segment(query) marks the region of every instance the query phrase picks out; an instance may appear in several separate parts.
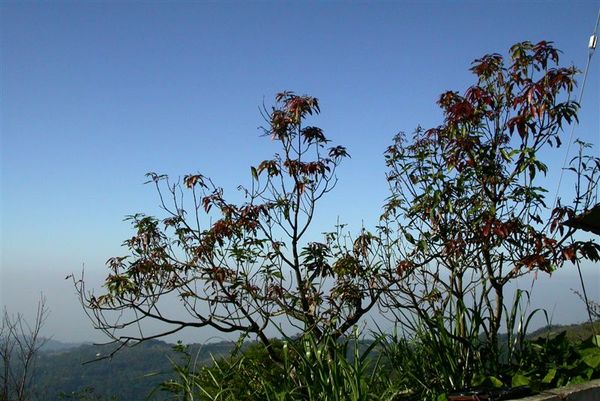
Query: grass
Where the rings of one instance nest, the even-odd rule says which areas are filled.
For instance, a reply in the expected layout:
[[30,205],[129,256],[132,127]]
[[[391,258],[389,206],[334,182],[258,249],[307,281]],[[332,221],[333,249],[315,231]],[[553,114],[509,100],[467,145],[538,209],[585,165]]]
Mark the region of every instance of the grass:
[[485,365],[486,349],[472,348],[478,352],[471,356],[469,371],[461,371],[461,361],[457,360],[462,351],[453,348],[459,346],[452,337],[425,331],[418,332],[414,338],[406,338],[396,334],[382,335],[375,340],[359,340],[357,334],[337,341],[330,337],[318,341],[309,335],[300,338],[277,341],[273,344],[282,361],[272,361],[262,345],[256,344],[236,350],[230,357],[214,359],[212,366],[195,365],[183,346],[179,351],[187,356],[183,362],[174,363],[175,379],[163,384],[161,390],[173,400],[251,401],[256,400],[279,401],[368,401],[372,400],[393,401],[443,401],[452,390],[478,385],[484,387],[506,387],[527,385],[536,390],[558,384],[569,384],[600,377],[600,348],[592,340],[580,341],[590,329],[589,323],[569,326],[550,326],[537,330],[527,337],[515,358],[500,366]]

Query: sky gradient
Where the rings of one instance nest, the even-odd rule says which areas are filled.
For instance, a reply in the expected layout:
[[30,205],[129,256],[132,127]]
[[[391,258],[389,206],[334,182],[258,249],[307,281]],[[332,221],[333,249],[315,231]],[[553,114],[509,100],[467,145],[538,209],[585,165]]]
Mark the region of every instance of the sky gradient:
[[[119,244],[132,233],[123,216],[141,211],[157,213],[158,200],[151,186],[142,185],[149,170],[177,177],[198,171],[211,177],[234,197],[236,186],[250,182],[249,167],[271,156],[274,150],[268,139],[260,137],[258,127],[264,124],[259,112],[261,105],[270,106],[277,91],[288,90],[319,97],[322,113],[315,121],[336,144],[346,145],[352,157],[339,169],[340,184],[323,204],[318,216],[317,232],[330,229],[338,217],[355,228],[375,225],[387,192],[383,152],[398,131],[411,132],[416,126],[431,127],[441,123],[441,114],[435,103],[440,93],[450,89],[462,91],[475,81],[468,69],[472,60],[492,51],[504,54],[515,42],[549,40],[562,50],[561,64],[585,68],[587,45],[600,5],[599,1],[409,2],[243,2],[4,2],[0,2],[0,88],[1,228],[0,305],[31,316],[40,293],[45,293],[52,313],[45,330],[59,340],[76,341],[101,338],[85,320],[66,275],[84,268],[91,283],[100,286],[106,259],[124,253]],[[584,320],[583,308],[569,292],[578,286],[573,271],[558,272],[545,287],[535,288],[540,304],[555,312],[555,321],[572,322]],[[575,136],[592,143],[599,152],[599,54],[594,56]],[[549,156],[550,189],[564,158],[563,148]],[[598,266],[585,266],[592,293],[600,293]]]

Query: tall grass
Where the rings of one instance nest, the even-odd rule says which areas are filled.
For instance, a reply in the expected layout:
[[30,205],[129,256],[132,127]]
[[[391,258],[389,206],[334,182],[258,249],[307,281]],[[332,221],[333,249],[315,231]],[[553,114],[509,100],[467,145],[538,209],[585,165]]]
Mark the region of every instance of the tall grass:
[[289,339],[278,344],[277,352],[281,357],[282,362],[274,362],[262,346],[257,344],[243,351],[239,351],[229,358],[214,360],[212,366],[194,366],[191,357],[182,350],[184,357],[181,361],[172,361],[175,378],[162,384],[160,390],[169,394],[172,400],[190,401],[195,400],[227,401],[240,400],[293,401],[349,401],[394,400],[399,392],[394,390],[393,376],[385,373],[381,357],[374,356],[379,345],[379,341],[371,341],[363,350],[357,337],[335,340],[333,336],[325,336],[320,342],[310,335],[295,339]]
[[[163,383],[160,389],[168,394],[172,400],[191,401],[251,401],[255,400],[278,401],[443,401],[453,391],[473,387],[499,388],[535,383],[538,388],[562,380],[567,383],[571,374],[586,377],[600,374],[600,366],[590,368],[588,362],[570,359],[575,352],[564,353],[566,357],[540,353],[538,347],[545,347],[544,342],[533,343],[527,340],[526,334],[533,317],[542,311],[527,312],[529,293],[518,290],[510,309],[505,310],[506,333],[496,344],[490,345],[484,333],[486,318],[476,308],[461,306],[453,308],[454,314],[433,317],[426,320],[416,319],[410,324],[411,334],[394,332],[377,334],[374,340],[361,339],[357,331],[350,336],[339,339],[324,334],[319,340],[310,333],[298,338],[274,341],[271,350],[267,350],[261,343],[238,349],[228,358],[214,359],[212,366],[197,366],[184,347],[180,348],[183,358],[173,361],[174,379]],[[535,356],[539,354],[554,358],[548,374]],[[578,368],[561,374],[560,361],[568,356],[570,364],[578,363]],[[580,355],[595,355],[600,352],[590,345]],[[560,343],[561,349],[571,349],[569,345]],[[547,375],[557,371],[552,382]],[[273,354],[278,356],[277,360],[272,359]]]

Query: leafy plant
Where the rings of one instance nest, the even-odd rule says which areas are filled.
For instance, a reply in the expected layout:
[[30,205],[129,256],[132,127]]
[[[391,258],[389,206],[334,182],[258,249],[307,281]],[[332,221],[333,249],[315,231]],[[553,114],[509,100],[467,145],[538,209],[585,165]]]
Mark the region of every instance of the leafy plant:
[[[339,227],[320,242],[306,239],[320,200],[336,186],[336,169],[349,154],[343,146],[328,147],[329,140],[321,129],[308,124],[309,118],[321,112],[317,98],[284,92],[277,95],[275,108],[264,114],[268,124],[263,133],[279,146],[279,153],[251,168],[252,181],[248,188],[240,187],[245,202],[237,205],[226,201],[223,190],[202,174],[187,175],[181,183],[171,184],[167,176],[149,173],[150,182],[155,185],[166,217],[160,219],[142,214],[128,216],[136,232],[124,244],[131,254],[108,259],[110,272],[105,283],[105,293],[97,296],[87,291],[84,279],[74,282],[83,305],[95,326],[118,342],[141,341],[177,332],[185,328],[209,326],[224,332],[238,332],[255,336],[276,359],[266,329],[278,327],[277,319],[285,318],[302,333],[313,333],[318,341],[326,331],[339,338],[376,305],[384,287],[380,285],[379,263],[374,257],[380,244],[377,237],[364,230],[354,239],[342,234]],[[178,298],[188,319],[172,318],[163,307],[165,299]],[[160,321],[167,330],[146,334],[143,323],[149,320]],[[131,335],[126,329],[139,326],[143,329],[139,335]],[[184,209],[184,200],[192,205]]]
[[173,399],[182,400],[202,399],[217,400],[290,400],[324,401],[347,400],[353,401],[374,400],[392,400],[397,394],[386,372],[379,363],[374,351],[378,345],[378,341],[362,342],[355,337],[336,340],[334,336],[328,335],[319,341],[311,333],[302,337],[275,342],[276,352],[281,355],[282,364],[275,362],[261,343],[256,343],[247,348],[239,350],[227,358],[214,360],[212,366],[207,367],[193,366],[189,354],[182,362],[173,364],[178,377],[161,385],[161,390],[174,394]]
[[[375,234],[364,229],[356,236],[343,233],[341,224],[316,241],[307,239],[320,200],[337,185],[336,169],[349,154],[343,146],[328,147],[329,141],[321,129],[308,123],[321,110],[316,98],[280,92],[271,111],[263,111],[268,125],[263,133],[279,146],[279,153],[251,168],[251,186],[239,188],[245,201],[235,204],[227,201],[223,190],[202,174],[191,174],[173,185],[166,176],[149,172],[149,182],[155,185],[165,216],[158,218],[139,213],[128,217],[136,233],[124,243],[130,254],[109,259],[104,293],[98,296],[87,290],[84,279],[74,282],[82,303],[96,327],[122,345],[172,334],[186,328],[212,327],[218,330],[256,337],[260,344],[223,359],[214,359],[211,367],[198,367],[183,348],[184,361],[174,361],[175,378],[161,386],[176,399],[245,400],[296,400],[443,399],[450,390],[475,385],[559,384],[595,376],[596,348],[579,348],[557,341],[541,345],[524,340],[532,315],[521,309],[525,292],[518,292],[509,311],[505,286],[525,274],[549,273],[566,264],[586,259],[600,261],[600,246],[593,240],[579,241],[564,222],[597,203],[596,192],[600,158],[588,155],[588,144],[582,144],[569,169],[577,175],[574,202],[548,207],[542,176],[549,172],[543,156],[550,147],[560,147],[562,127],[577,120],[578,104],[571,99],[577,71],[574,67],[559,67],[559,51],[545,41],[537,43],[523,42],[511,47],[508,60],[498,54],[487,55],[472,64],[477,81],[462,94],[448,90],[438,101],[445,119],[438,128],[416,130],[411,142],[401,133],[385,153],[391,192]],[[345,336],[366,314],[376,308],[393,316],[407,337],[386,336],[360,352],[356,340]],[[280,330],[282,318],[297,330],[299,338],[282,342],[268,335],[270,329]],[[164,302],[177,297],[188,317],[177,319],[165,312]],[[146,320],[161,322],[166,330],[144,332]],[[541,354],[547,363],[542,371],[533,369]],[[507,341],[501,340],[500,331],[504,321],[508,331]]]
[[242,399],[234,397],[235,393],[233,387],[228,386],[229,382],[234,378],[235,371],[234,367],[237,362],[230,363],[226,360],[222,361],[212,358],[212,367],[198,365],[192,356],[188,347],[179,342],[174,348],[180,357],[171,361],[174,377],[163,382],[150,394],[150,400],[158,391],[170,394],[169,399],[185,401],[192,401],[197,399],[217,401],[218,400],[225,400]]
[[551,338],[547,337],[528,342],[524,348],[523,353],[512,373],[511,384],[514,386],[527,385],[537,390],[581,383],[600,377],[600,335],[593,336],[584,341],[569,341],[564,331],[558,335]]
[[[446,118],[440,126],[426,130],[418,128],[410,141],[401,133],[385,153],[391,194],[385,207],[382,219],[388,274],[396,277],[396,284],[385,293],[383,306],[430,347],[441,352],[444,386],[451,388],[467,386],[475,375],[493,376],[505,357],[500,350],[499,333],[507,310],[505,289],[508,283],[523,275],[541,272],[550,273],[565,264],[583,259],[598,260],[600,247],[594,240],[581,241],[573,237],[574,230],[563,224],[566,220],[596,203],[594,187],[597,183],[599,159],[581,152],[573,161],[572,167],[578,178],[572,205],[566,206],[561,203],[554,209],[548,206],[542,180],[549,170],[543,158],[548,148],[560,146],[563,126],[577,120],[578,104],[569,97],[575,85],[576,68],[559,66],[559,52],[548,42],[521,42],[511,47],[508,60],[498,54],[487,55],[475,61],[471,69],[477,81],[463,93],[449,91],[442,94],[438,102]],[[520,339],[510,338],[510,344],[518,343]]]
[[388,399],[389,395],[385,394],[389,383],[380,370],[379,359],[373,357],[372,352],[377,345],[377,341],[371,342],[363,351],[359,350],[358,335],[338,341],[332,336],[328,336],[325,342],[318,343],[312,336],[306,336],[295,343],[295,353],[286,358],[286,370],[294,372],[292,379],[295,384],[296,392],[303,395],[298,399],[319,400],[348,400],[355,401]]

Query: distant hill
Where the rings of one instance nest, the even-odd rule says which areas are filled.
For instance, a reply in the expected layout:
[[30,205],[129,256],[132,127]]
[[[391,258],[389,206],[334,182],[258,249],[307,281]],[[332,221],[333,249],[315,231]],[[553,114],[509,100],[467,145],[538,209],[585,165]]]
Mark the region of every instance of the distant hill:
[[44,344],[41,348],[41,352],[53,352],[62,351],[78,347],[85,343],[70,343],[58,341],[51,338],[43,339]]
[[542,337],[553,337],[565,331],[568,339],[575,340],[582,340],[591,336],[594,332],[600,335],[600,321],[596,321],[593,325],[589,322],[576,324],[564,325],[549,325],[534,331],[528,334],[528,338],[535,339]]
[[[46,395],[42,399],[58,400],[60,394],[70,395],[94,387],[94,394],[104,400],[112,400],[112,396],[121,401],[144,401],[150,392],[161,382],[168,379],[172,373],[172,361],[179,361],[182,356],[173,350],[174,345],[156,340],[148,341],[132,347],[124,347],[111,358],[91,362],[97,359],[110,356],[115,346],[84,344],[69,344],[51,340],[46,345],[37,362],[36,375],[34,379],[37,393]],[[234,342],[219,342],[213,343],[189,345],[188,352],[197,365],[207,365],[212,362],[211,355],[216,358],[228,356],[234,348]],[[567,331],[567,337],[571,339],[581,339],[589,337],[592,333],[590,323],[568,325],[551,325],[534,331],[527,336],[531,339],[556,335],[563,331]],[[361,340],[359,348],[365,349],[374,340]],[[600,333],[600,322],[595,322],[596,333]],[[162,395],[158,392],[152,400],[160,400]],[[507,339],[504,334],[499,341]]]
[[[181,356],[173,350],[173,345],[157,340],[152,340],[130,347],[125,347],[109,358],[115,346],[84,344],[72,347],[59,342],[54,343],[38,356],[36,373],[33,381],[36,385],[35,393],[46,395],[45,399],[57,400],[61,394],[67,395],[76,393],[92,387],[95,395],[108,398],[114,396],[123,401],[140,401],[145,400],[150,391],[163,381],[170,377],[172,362],[180,360]],[[189,346],[188,352],[196,363],[202,365],[211,363],[211,356],[220,357],[228,355],[235,345],[231,342],[219,342],[221,343],[196,344]]]

